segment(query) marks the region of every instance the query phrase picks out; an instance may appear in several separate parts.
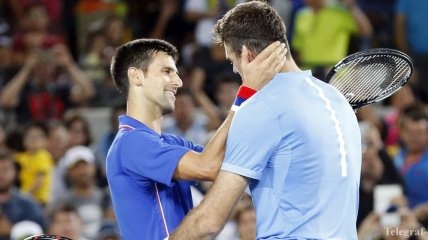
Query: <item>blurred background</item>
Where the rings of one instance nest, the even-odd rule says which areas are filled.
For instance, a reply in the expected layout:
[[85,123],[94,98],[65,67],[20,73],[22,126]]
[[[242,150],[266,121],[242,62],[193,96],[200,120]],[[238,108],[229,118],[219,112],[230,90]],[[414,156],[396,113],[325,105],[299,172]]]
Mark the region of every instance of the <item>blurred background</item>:
[[[110,61],[116,47],[128,41],[139,38],[159,38],[169,41],[179,49],[180,57],[177,66],[184,85],[177,95],[175,112],[163,118],[163,131],[179,135],[199,144],[205,144],[215,129],[219,126],[229,110],[241,81],[225,58],[223,47],[213,43],[211,28],[226,11],[245,0],[0,0],[0,239],[22,239],[26,236],[43,232],[61,235],[76,239],[120,239],[111,204],[104,170],[107,151],[117,131],[117,117],[125,112],[125,101],[115,88],[109,73]],[[416,234],[416,230],[427,229],[428,218],[428,0],[270,0],[269,2],[284,19],[293,57],[303,69],[309,69],[322,81],[331,67],[342,58],[357,51],[373,48],[394,48],[409,54],[413,59],[415,71],[409,84],[384,102],[362,108],[357,112],[363,138],[363,157],[360,192],[360,207],[357,225],[360,239],[428,239],[428,233]],[[245,195],[218,240],[255,239],[255,216],[250,197]],[[202,199],[210,184],[205,182],[194,189],[195,204]],[[392,232],[395,228],[415,232],[406,237]]]

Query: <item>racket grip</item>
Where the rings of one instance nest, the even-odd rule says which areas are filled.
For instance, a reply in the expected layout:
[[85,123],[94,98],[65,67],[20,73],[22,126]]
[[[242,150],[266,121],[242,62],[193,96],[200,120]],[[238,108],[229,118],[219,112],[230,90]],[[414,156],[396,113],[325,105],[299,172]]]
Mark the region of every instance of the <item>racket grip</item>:
[[244,102],[256,93],[258,91],[251,88],[241,85],[238,90],[235,100],[231,108],[231,110],[236,112],[240,107],[243,102]]

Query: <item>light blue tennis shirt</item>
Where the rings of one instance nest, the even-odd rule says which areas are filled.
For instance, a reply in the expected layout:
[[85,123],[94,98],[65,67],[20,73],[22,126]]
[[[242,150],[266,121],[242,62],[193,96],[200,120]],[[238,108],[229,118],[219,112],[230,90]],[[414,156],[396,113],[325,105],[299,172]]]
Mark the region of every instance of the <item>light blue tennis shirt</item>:
[[330,85],[312,77],[310,71],[282,73],[277,74],[272,81],[243,104],[234,116],[228,137],[225,158],[221,169],[250,178],[249,186],[256,212],[257,224],[257,239],[341,239],[346,240],[357,239],[356,226],[358,207],[361,160],[361,137],[356,117],[353,110],[343,95]]

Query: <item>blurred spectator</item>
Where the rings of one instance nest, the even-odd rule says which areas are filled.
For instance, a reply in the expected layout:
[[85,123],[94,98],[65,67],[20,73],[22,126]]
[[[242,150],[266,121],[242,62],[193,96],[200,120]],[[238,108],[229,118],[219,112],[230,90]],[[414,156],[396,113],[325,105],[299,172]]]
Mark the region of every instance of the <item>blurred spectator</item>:
[[173,113],[164,117],[162,125],[163,132],[180,136],[185,138],[194,143],[202,145],[206,144],[209,138],[208,130],[207,129],[208,119],[206,115],[196,109],[194,101],[190,92],[186,89],[179,89],[176,94],[175,109]]
[[110,123],[110,128],[101,138],[98,145],[97,150],[97,157],[98,165],[104,174],[103,174],[105,177],[105,165],[107,153],[115,137],[118,130],[119,125],[118,120],[119,116],[127,114],[126,113],[126,105],[119,105],[111,108]]
[[220,114],[218,108],[214,103],[209,97],[204,90],[204,87],[206,79],[205,72],[200,68],[196,68],[192,73],[190,81],[190,95],[194,98],[196,105],[199,109],[197,110],[202,110],[204,114],[208,119],[205,127],[207,131],[215,131],[220,126],[221,122]]
[[108,64],[107,59],[103,59],[103,51],[106,46],[106,41],[103,32],[99,31],[93,31],[88,34],[88,38],[86,42],[86,46],[83,56],[80,61],[80,65],[82,66],[82,69],[88,77],[94,84],[105,81],[106,77],[108,73],[108,68],[107,70]]
[[10,26],[4,19],[0,18],[0,88],[2,88],[6,83],[8,79],[8,78],[12,77],[10,73],[11,61],[11,34],[10,36],[11,32]]
[[104,197],[101,204],[103,215],[103,222],[115,222],[116,220],[115,212],[114,211],[110,194],[110,193],[107,187],[105,192]]
[[23,145],[23,135],[22,130],[21,130],[17,128],[13,128],[12,130],[7,132],[6,137],[6,146],[8,151],[9,149],[12,153],[23,152],[25,149]]
[[46,14],[49,24],[48,29],[52,31],[52,30],[61,31],[61,26],[63,19],[62,20],[63,1],[51,0],[16,0],[10,2],[14,2],[12,9],[16,18],[19,19],[23,18],[26,12],[34,6],[44,6]]
[[48,124],[48,140],[47,149],[50,153],[51,154],[55,164],[56,165],[63,156],[65,153],[69,145],[70,137],[68,132],[63,122],[61,121],[53,121]]
[[295,4],[293,0],[269,0],[270,5],[275,9],[285,22],[287,24],[286,27],[290,27],[289,26],[292,16],[292,11]]
[[428,21],[428,1],[408,0],[397,0],[395,26],[395,38],[398,49],[404,51],[412,56],[413,63],[417,71],[416,78],[416,84],[415,89],[419,98],[428,104],[428,33],[426,25]]
[[190,35],[192,29],[192,25],[185,21],[183,10],[185,0],[177,0],[173,1],[167,0],[134,0],[128,2],[129,11],[127,20],[132,29],[135,38],[158,38],[166,40],[179,48],[186,42],[192,39]]
[[88,37],[86,50],[80,61],[82,69],[89,78],[96,89],[96,95],[91,99],[90,104],[91,107],[104,107],[124,101],[123,97],[118,92],[114,85],[109,72],[111,57],[111,51],[116,48],[107,45],[105,34],[101,31],[95,31],[88,34]]
[[373,46],[376,47],[387,48],[391,48],[394,46],[393,37],[393,20],[395,11],[394,10],[394,5],[397,0],[379,0],[375,1],[367,0],[355,0],[360,7],[365,13],[369,19],[373,27]]
[[[8,22],[0,17],[0,89],[2,89],[14,74],[13,71],[11,58],[12,53],[11,48],[11,28]],[[10,121],[11,114],[3,108],[0,108],[0,124],[6,128],[8,128],[11,124],[11,119]]]
[[412,106],[403,111],[403,115],[400,121],[400,130],[399,135],[402,145],[394,159],[396,167],[401,173],[404,179],[407,192],[409,207],[412,208],[421,203],[428,203],[428,191],[426,191],[428,184],[428,116],[425,107],[416,106]]
[[164,38],[169,24],[171,19],[177,12],[180,3],[177,1],[161,0],[160,3],[160,11],[159,16],[153,29],[153,30],[149,36],[150,38],[154,38],[161,39],[170,40]]
[[43,233],[43,231],[40,225],[36,223],[31,221],[26,220],[17,223],[12,226],[11,233],[11,240],[22,240],[30,236],[39,235]]
[[108,67],[110,61],[111,61],[113,55],[116,48],[121,45],[126,41],[125,36],[125,25],[124,20],[121,16],[112,15],[107,18],[104,25],[103,32],[106,44],[102,52],[103,59],[107,64]]
[[[6,108],[15,108],[18,122],[25,122],[29,120],[43,121],[51,119],[58,119],[62,118],[64,111],[74,104],[81,104],[93,96],[94,90],[90,81],[78,67],[71,57],[66,46],[62,45],[57,45],[48,50],[41,50],[28,56],[24,65],[17,74],[1,91],[0,102],[0,106]],[[67,74],[55,75],[59,67],[63,67]]]
[[231,8],[237,4],[246,1],[240,0],[222,0],[218,1],[212,0],[186,0],[184,10],[186,19],[190,22],[196,23],[196,28],[195,33],[196,43],[200,46],[209,46],[213,45],[213,36],[211,30],[214,25],[218,19],[222,16]]
[[82,221],[80,217],[76,208],[72,205],[68,203],[64,203],[66,204],[61,204],[52,209],[49,215],[49,226],[48,233],[54,235],[66,237],[70,238],[74,240],[90,240],[82,236]]
[[362,37],[369,38],[372,33],[372,28],[368,19],[358,6],[353,0],[341,0],[345,8],[327,3],[327,0],[305,0],[306,6],[297,13],[294,30],[291,49],[297,51],[297,60],[301,63],[303,68],[311,68],[314,75],[320,79],[324,79],[327,70],[348,54],[350,39],[353,34],[357,34]]
[[11,154],[5,151],[0,151],[0,212],[1,210],[0,219],[0,240],[9,240],[12,226],[17,223],[26,220],[33,221],[42,226],[44,226],[44,222],[42,208],[33,200],[29,197],[25,195],[15,188],[14,184],[17,172],[15,164]]
[[50,23],[47,8],[48,5],[36,1],[23,5],[23,16],[16,18],[21,21],[20,24],[21,31],[16,33],[13,38],[13,62],[17,65],[22,65],[29,54],[37,49],[49,49],[55,45],[64,43],[62,36],[52,33],[49,29]]
[[374,189],[376,185],[383,184],[397,184],[404,185],[400,175],[394,166],[392,161],[385,150],[378,130],[372,124],[365,122],[359,122],[362,138],[363,155],[362,160],[361,178],[360,187],[359,205],[357,221],[357,226],[359,226],[369,213],[373,211],[374,207]]
[[16,160],[20,167],[19,177],[22,191],[29,194],[41,204],[46,205],[50,197],[52,183],[52,179],[54,163],[51,155],[47,150],[47,129],[42,123],[30,123],[24,128],[23,135],[23,141],[24,151],[20,152],[15,155]]
[[425,228],[428,228],[428,203],[424,203],[416,206],[413,210],[414,213],[418,220],[423,224]]
[[239,236],[239,240],[254,240],[256,236],[256,217],[254,208],[250,198],[243,198],[238,204],[235,211],[235,216],[234,218],[237,225],[237,228]]
[[[216,44],[210,47],[201,47],[195,50],[192,57],[192,63],[191,63],[194,67],[192,73],[192,79],[194,74],[196,74],[204,76],[204,90],[208,95],[211,99],[215,99],[214,94],[215,96],[214,90],[215,92],[216,80],[221,76],[228,75],[232,75],[234,74],[233,70],[230,66],[230,62],[227,60],[223,46],[218,44]],[[186,87],[184,80],[183,79],[183,83]],[[239,76],[236,77],[239,79]]]
[[73,111],[69,112],[68,112],[64,118],[65,125],[69,136],[68,147],[78,146],[81,145],[86,146],[90,146],[92,143],[92,138],[89,124],[85,117],[78,112]]
[[403,86],[400,90],[389,98],[389,101],[392,109],[383,119],[385,130],[385,139],[384,141],[389,154],[392,156],[395,156],[398,150],[399,144],[399,122],[400,118],[403,113],[404,109],[416,103],[416,100],[413,92],[410,86]]
[[117,224],[113,221],[105,221],[101,226],[96,239],[99,240],[120,240],[120,233]]
[[60,160],[64,155],[69,145],[69,136],[68,132],[63,123],[58,121],[59,122],[51,122],[48,127],[48,145],[47,149],[51,154],[53,158],[54,162],[53,179],[52,183],[51,200],[55,200],[56,199],[64,194],[66,188],[64,178],[64,169],[60,165]]
[[105,196],[104,192],[97,188],[95,180],[95,170],[96,172],[95,156],[90,148],[83,146],[76,146],[69,149],[64,157],[65,174],[70,184],[70,189],[62,196],[53,203],[53,206],[63,203],[72,203],[77,208],[80,218],[82,219],[83,235],[90,239],[94,239],[100,226],[102,219],[102,211],[101,207]]
[[7,149],[6,140],[6,133],[3,127],[2,126],[1,124],[0,127],[0,151],[5,150]]
[[234,101],[240,85],[240,83],[234,76],[228,75],[223,75],[225,76],[220,76],[216,82],[215,95],[215,99],[216,99],[220,118],[221,122],[225,119]]
[[6,22],[7,25],[12,29],[16,28],[14,26],[16,23],[15,18],[16,20],[16,18],[13,11],[14,7],[13,5],[16,5],[15,1],[0,1],[0,14],[2,21]]
[[360,227],[358,231],[358,239],[363,240],[368,239],[391,240],[402,240],[406,239],[413,240],[427,240],[428,236],[427,231],[421,226],[413,212],[409,211],[406,207],[403,207],[398,210],[398,214],[400,215],[400,224],[393,226],[382,226],[381,223],[380,216],[374,213],[372,213],[365,218]]

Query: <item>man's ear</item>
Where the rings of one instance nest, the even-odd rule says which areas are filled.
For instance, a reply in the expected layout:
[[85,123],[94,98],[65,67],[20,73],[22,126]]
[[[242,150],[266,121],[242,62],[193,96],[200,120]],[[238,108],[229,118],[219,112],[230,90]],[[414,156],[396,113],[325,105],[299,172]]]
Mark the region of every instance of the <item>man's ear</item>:
[[256,54],[254,54],[254,52],[252,50],[248,49],[248,58],[249,62],[251,62],[256,58]]
[[[248,56],[244,56],[248,59],[248,62],[252,62],[256,57],[256,53],[255,55],[254,52],[250,49],[248,49],[244,44],[243,47],[242,53],[247,55]],[[242,57],[244,57],[243,55]]]
[[144,76],[144,75],[143,71],[134,67],[129,67],[127,73],[130,85],[141,86],[143,86]]

